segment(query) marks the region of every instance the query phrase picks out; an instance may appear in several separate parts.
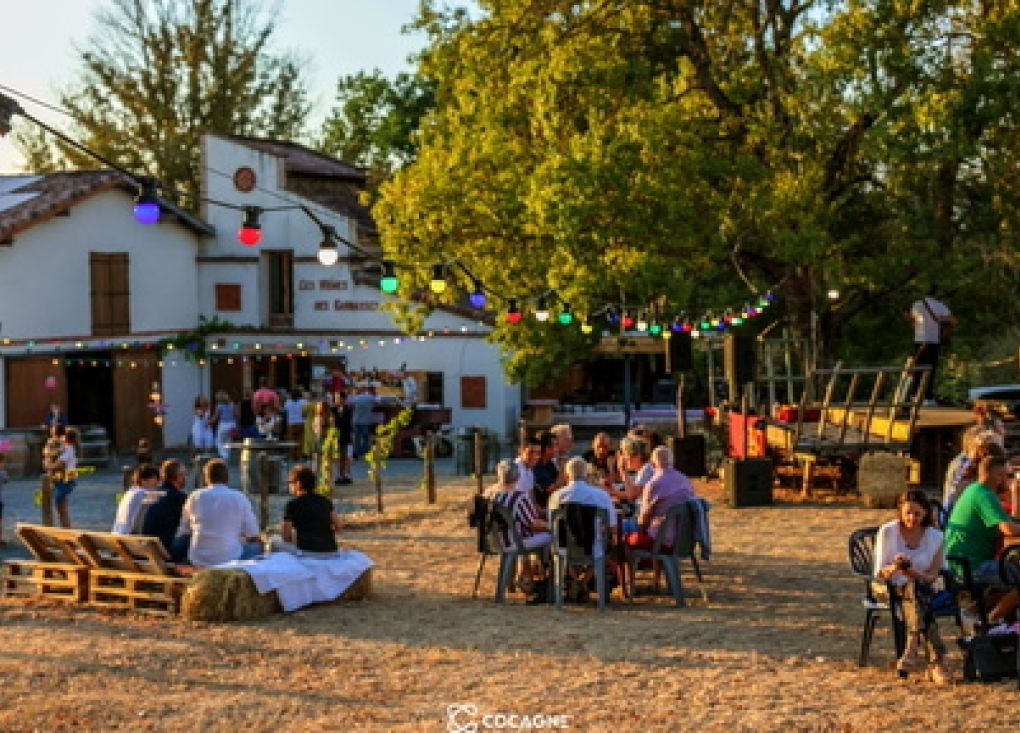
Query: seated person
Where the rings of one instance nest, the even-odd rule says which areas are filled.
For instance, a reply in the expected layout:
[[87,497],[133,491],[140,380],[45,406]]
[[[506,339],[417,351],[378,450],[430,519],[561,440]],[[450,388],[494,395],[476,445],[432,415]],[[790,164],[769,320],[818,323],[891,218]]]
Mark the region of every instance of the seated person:
[[973,446],[970,458],[962,468],[954,490],[948,494],[944,503],[947,512],[951,513],[953,506],[964,489],[978,480],[979,465],[984,458],[990,456],[1005,458],[1004,449],[992,440],[987,433],[982,433],[976,440]]
[[160,484],[154,502],[145,509],[142,519],[141,535],[158,537],[174,562],[182,562],[186,559],[187,545],[175,547],[174,541],[181,519],[183,508],[187,495],[183,490],[186,482],[186,470],[179,460],[170,459],[163,462],[160,468]]
[[140,511],[147,496],[156,493],[156,487],[159,476],[159,472],[153,466],[141,466],[134,471],[133,484],[123,495],[119,503],[114,523],[111,529],[111,533],[124,535],[141,534]]
[[544,509],[548,506],[548,500],[551,493],[564,485],[565,481],[561,480],[560,471],[556,462],[556,437],[551,431],[541,431],[537,436],[541,449],[540,458],[533,468],[535,502],[538,507]]
[[[942,533],[934,528],[929,500],[923,491],[910,490],[897,497],[897,518],[880,527],[876,539],[874,555],[875,576],[890,580],[901,600],[907,635],[904,653],[897,663],[897,671],[909,673],[918,669],[922,636],[925,640],[933,679],[940,684],[949,684],[953,679],[943,660],[947,650],[940,637],[937,623],[928,603],[935,592],[932,586],[939,578],[944,562]],[[876,584],[876,596],[887,600],[888,586]]]
[[262,543],[258,540],[259,528],[248,497],[243,493],[227,486],[229,475],[226,464],[220,459],[212,459],[206,463],[204,471],[206,487],[193,492],[186,500],[182,514],[181,531],[182,537],[188,537],[188,558],[194,566],[207,567],[241,559],[251,559],[262,552]]
[[648,460],[648,443],[641,439],[633,437],[628,437],[622,440],[617,458],[618,472],[624,485],[621,491],[614,494],[615,498],[635,501],[640,497],[644,487],[651,478],[654,472],[654,468]]
[[[989,623],[999,623],[1016,608],[1020,599],[1015,589],[1005,589],[1000,578],[998,563],[994,556],[1000,532],[1008,536],[1020,536],[1020,523],[1012,519],[1006,512],[997,496],[1003,489],[1007,476],[1005,459],[997,456],[988,456],[982,460],[978,470],[978,481],[964,488],[950,513],[945,532],[945,553],[947,557],[960,556],[968,559],[975,583],[1003,591],[988,616]],[[953,571],[962,575],[962,569],[950,560]]]
[[[605,509],[607,513],[609,525],[603,535],[604,539],[615,537],[617,519],[615,507],[612,500],[604,489],[592,485],[586,482],[588,467],[583,457],[575,457],[568,461],[564,470],[568,483],[562,488],[554,492],[549,501],[549,515],[566,503],[587,505]],[[594,573],[594,569],[589,567],[584,569],[570,568],[571,581],[567,589],[567,597],[582,603],[587,597],[589,582]]]
[[608,433],[600,432],[593,437],[591,448],[583,453],[582,457],[594,470],[589,469],[589,477],[592,482],[599,478],[603,484],[607,483],[611,484],[620,481],[616,457],[617,453],[612,447],[612,440]]
[[[508,508],[513,518],[515,527],[526,549],[537,549],[547,547],[551,544],[552,538],[548,523],[543,517],[543,513],[535,506],[531,492],[520,488],[520,470],[518,462],[503,460],[496,467],[497,483],[485,493],[490,499]],[[535,589],[536,583],[544,578],[544,570],[541,563],[529,557],[522,562],[521,573],[516,585],[528,594]],[[504,532],[503,539],[504,545],[510,547],[513,535]],[[521,453],[527,453],[528,445]]]
[[308,466],[300,465],[291,468],[288,477],[289,491],[296,496],[285,505],[280,538],[273,537],[272,550],[308,555],[334,555],[338,550],[335,534],[341,527],[341,520],[328,498],[316,492],[316,475]]
[[695,497],[694,486],[686,476],[674,468],[672,451],[664,446],[658,446],[652,453],[651,460],[654,470],[652,477],[644,487],[641,497],[640,512],[637,518],[636,527],[625,536],[627,546],[634,549],[651,550],[658,533],[662,532],[662,547],[673,547],[675,526],[671,523],[662,527],[663,520],[671,507],[683,503]]

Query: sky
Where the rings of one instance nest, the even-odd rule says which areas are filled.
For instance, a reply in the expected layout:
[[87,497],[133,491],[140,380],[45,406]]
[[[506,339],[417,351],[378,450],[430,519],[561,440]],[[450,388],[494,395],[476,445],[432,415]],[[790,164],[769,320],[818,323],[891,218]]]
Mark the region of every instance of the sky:
[[[415,15],[420,0],[279,0],[280,16],[274,37],[277,50],[294,50],[309,60],[307,78],[314,107],[308,123],[312,129],[317,129],[333,105],[335,84],[339,77],[378,68],[388,77],[413,69],[406,59],[424,46],[425,36],[402,34],[401,30]],[[52,104],[56,104],[57,92],[77,76],[75,44],[81,46],[95,28],[92,21],[94,9],[106,5],[106,0],[6,0],[0,13],[4,32],[0,48],[0,85],[12,88]],[[10,135],[0,138],[0,174],[18,172],[21,160]],[[26,111],[59,129],[67,129],[67,118],[48,111],[23,99],[18,99]]]

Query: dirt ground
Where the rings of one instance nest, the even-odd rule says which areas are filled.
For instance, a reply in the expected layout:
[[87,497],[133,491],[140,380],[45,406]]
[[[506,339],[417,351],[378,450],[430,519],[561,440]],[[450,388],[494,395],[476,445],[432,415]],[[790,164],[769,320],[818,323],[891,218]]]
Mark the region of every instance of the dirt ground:
[[[590,731],[998,731],[1020,721],[1020,698],[1013,684],[937,687],[917,676],[901,682],[892,670],[892,644],[885,620],[880,624],[868,668],[856,666],[863,615],[859,602],[862,586],[851,578],[846,562],[846,538],[852,529],[884,522],[891,514],[844,500],[780,503],[771,507],[732,509],[723,505],[718,484],[700,484],[700,492],[715,502],[711,517],[715,553],[705,567],[709,602],[703,600],[688,566],[683,575],[690,606],[677,609],[668,597],[643,594],[631,605],[615,597],[605,614],[593,606],[528,606],[516,595],[501,607],[492,603],[495,563],[486,565],[479,599],[470,599],[478,556],[465,517],[472,486],[462,482],[441,486],[439,505],[425,507],[417,490],[389,497],[386,514],[354,514],[343,534],[344,545],[364,551],[375,560],[375,595],[370,600],[321,606],[247,623],[208,625],[49,603],[0,599],[0,731],[469,731],[531,729]],[[944,637],[953,639],[956,630],[946,621]],[[962,659],[954,647],[952,661],[958,670]]]

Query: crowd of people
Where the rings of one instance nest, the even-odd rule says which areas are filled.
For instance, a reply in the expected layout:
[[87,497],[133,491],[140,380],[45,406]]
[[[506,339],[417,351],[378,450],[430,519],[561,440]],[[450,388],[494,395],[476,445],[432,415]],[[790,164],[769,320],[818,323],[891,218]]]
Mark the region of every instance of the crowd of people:
[[[607,549],[614,545],[623,549],[650,549],[661,531],[663,546],[672,546],[674,527],[663,521],[670,508],[694,498],[695,490],[691,481],[673,466],[674,456],[655,433],[636,428],[620,441],[619,449],[614,449],[612,437],[605,433],[596,434],[589,449],[578,456],[572,455],[574,444],[571,427],[563,423],[525,440],[517,460],[500,462],[496,468],[497,482],[484,493],[486,497],[506,507],[513,518],[515,530],[528,550],[549,548],[553,537],[549,523],[552,512],[566,504],[580,504],[604,509],[608,518],[607,532],[601,540]],[[532,559],[523,563],[515,585],[527,594],[529,604],[548,601],[549,563]],[[593,572],[591,568],[571,568],[567,580],[566,597],[581,603],[589,597]],[[606,556],[611,575],[618,569],[612,556],[607,551]],[[508,533],[503,540],[508,544],[511,540]]]

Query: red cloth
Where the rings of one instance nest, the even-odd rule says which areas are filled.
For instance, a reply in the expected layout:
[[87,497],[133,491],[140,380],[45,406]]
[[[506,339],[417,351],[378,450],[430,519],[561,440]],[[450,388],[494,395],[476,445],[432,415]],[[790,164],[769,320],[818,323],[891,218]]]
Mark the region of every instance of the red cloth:
[[[651,551],[654,544],[654,538],[642,531],[628,533],[625,538],[626,545],[633,549],[645,551]],[[672,547],[661,546],[660,552],[668,553],[672,551]]]

